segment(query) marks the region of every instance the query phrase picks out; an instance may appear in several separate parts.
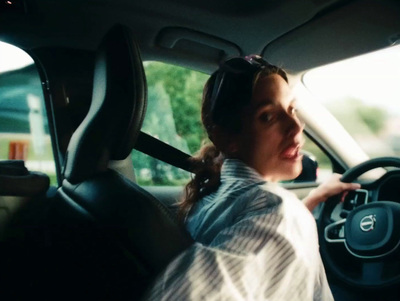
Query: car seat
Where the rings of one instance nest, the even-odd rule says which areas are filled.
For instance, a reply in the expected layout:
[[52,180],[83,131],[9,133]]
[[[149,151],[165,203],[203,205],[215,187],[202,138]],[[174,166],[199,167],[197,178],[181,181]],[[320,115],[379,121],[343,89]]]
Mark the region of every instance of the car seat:
[[74,133],[69,143],[63,174],[64,178],[51,212],[50,234],[53,247],[51,270],[60,277],[59,281],[52,281],[52,286],[74,298],[78,293],[82,298],[115,300],[122,299],[138,299],[151,281],[172,259],[193,243],[191,237],[177,222],[172,214],[152,195],[119,173],[108,168],[110,160],[123,160],[129,156],[139,134],[145,112],[147,99],[146,82],[140,54],[130,29],[122,25],[115,25],[104,37],[96,53],[92,101],[88,114]]

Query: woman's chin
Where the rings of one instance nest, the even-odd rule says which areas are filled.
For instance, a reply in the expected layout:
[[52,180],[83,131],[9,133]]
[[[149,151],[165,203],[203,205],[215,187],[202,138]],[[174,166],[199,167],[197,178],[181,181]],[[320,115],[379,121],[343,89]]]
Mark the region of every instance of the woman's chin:
[[302,170],[302,165],[301,161],[279,161],[280,164],[278,166],[276,165],[272,168],[267,166],[262,170],[255,168],[262,175],[263,175],[266,180],[272,182],[287,181],[292,180],[296,178],[301,174]]
[[283,177],[286,178],[282,181],[285,181],[292,180],[296,178],[301,174],[302,170],[302,164],[293,164],[295,165],[291,167],[293,168],[287,168],[284,173]]

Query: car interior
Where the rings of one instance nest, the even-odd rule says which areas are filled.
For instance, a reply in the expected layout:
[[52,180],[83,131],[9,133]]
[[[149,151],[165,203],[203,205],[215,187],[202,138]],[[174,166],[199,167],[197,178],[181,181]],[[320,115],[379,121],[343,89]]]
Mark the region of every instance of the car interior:
[[[0,253],[2,260],[0,276],[0,296],[2,300],[48,299],[107,300],[139,300],[166,266],[194,243],[177,216],[177,206],[193,168],[191,159],[205,137],[195,126],[201,127],[199,110],[203,83],[226,58],[256,54],[287,71],[291,85],[304,82],[308,71],[318,67],[397,46],[400,40],[400,2],[395,0],[273,0],[261,1],[219,0],[209,1],[155,0],[83,0],[6,0],[0,2],[0,42],[19,48],[10,55],[0,46]],[[383,153],[376,158],[367,155],[342,126],[337,126],[319,105],[305,101],[299,108],[312,149],[306,149],[303,174],[297,179],[281,184],[302,199],[320,183],[324,173],[341,173],[345,182],[359,181],[363,187],[341,203],[338,195],[313,211],[318,226],[321,254],[335,300],[398,300],[400,277],[400,205],[397,188],[400,180],[400,153]],[[16,58],[17,50],[29,56],[29,64],[5,70],[1,66]],[[372,242],[359,239],[365,231],[362,222],[379,225]],[[371,112],[368,120],[371,124],[378,113]],[[322,154],[327,163],[314,157],[314,153]],[[379,219],[388,220],[382,227],[378,224]],[[164,88],[159,85],[160,77],[166,83]],[[170,107],[163,106],[167,97]],[[335,130],[326,127],[335,124]]]

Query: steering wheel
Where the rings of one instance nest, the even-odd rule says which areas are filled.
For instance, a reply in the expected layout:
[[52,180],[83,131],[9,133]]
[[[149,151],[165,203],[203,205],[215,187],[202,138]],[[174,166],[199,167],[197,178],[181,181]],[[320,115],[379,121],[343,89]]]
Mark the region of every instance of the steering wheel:
[[[323,205],[318,223],[321,256],[325,264],[327,271],[346,283],[352,286],[360,288],[380,288],[394,285],[400,283],[400,264],[398,258],[400,247],[400,204],[392,201],[378,200],[379,188],[389,179],[395,175],[400,176],[399,170],[393,170],[388,172],[380,178],[375,181],[363,184],[360,190],[349,193],[342,206],[346,208],[339,213],[342,219],[334,221],[331,219],[332,213],[339,210],[340,194],[332,197]],[[341,178],[342,182],[352,182],[365,172],[380,167],[400,167],[400,159],[392,157],[383,157],[366,161],[346,171]]]

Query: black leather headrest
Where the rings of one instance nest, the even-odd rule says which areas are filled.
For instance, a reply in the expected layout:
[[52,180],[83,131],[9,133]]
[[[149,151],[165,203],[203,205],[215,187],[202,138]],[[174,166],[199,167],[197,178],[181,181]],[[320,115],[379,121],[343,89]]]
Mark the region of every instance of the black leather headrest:
[[107,169],[109,160],[121,160],[126,158],[133,148],[143,122],[147,103],[147,88],[143,66],[139,50],[129,29],[122,25],[116,25],[104,37],[97,51],[96,55],[92,101],[88,114],[73,135],[68,147],[64,175],[67,180],[72,183],[77,183]]
[[0,196],[30,196],[30,197],[45,193],[48,190],[50,181],[48,176],[46,174],[39,172],[33,172],[29,171],[25,166],[24,161],[20,160],[7,160],[3,161],[0,161]]

